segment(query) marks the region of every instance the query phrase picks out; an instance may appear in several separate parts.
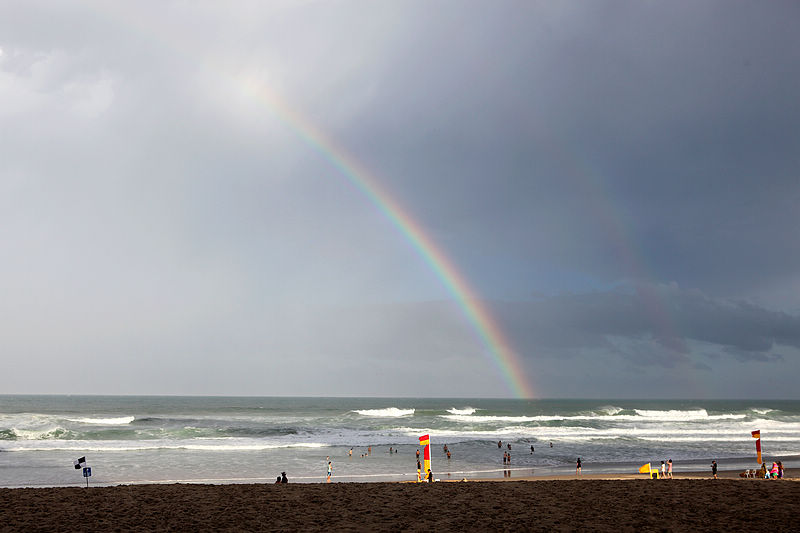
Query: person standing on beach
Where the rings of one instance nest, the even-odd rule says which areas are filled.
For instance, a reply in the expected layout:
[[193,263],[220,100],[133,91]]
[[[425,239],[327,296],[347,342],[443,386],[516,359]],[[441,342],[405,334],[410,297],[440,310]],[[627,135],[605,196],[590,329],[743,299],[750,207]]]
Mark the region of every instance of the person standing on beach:
[[327,466],[327,483],[331,483],[332,471],[332,464],[329,460]]
[[282,484],[286,484],[288,483],[288,479],[286,475],[286,472],[282,472],[281,475],[281,482]]
[[672,459],[669,459],[667,465],[667,475],[669,479],[673,479],[673,464]]
[[420,453],[418,448],[416,451],[416,458],[419,462]]
[[665,461],[661,461],[660,478],[662,479],[666,479],[666,466]]
[[717,472],[718,469],[717,464],[715,460],[712,460],[711,468],[712,468],[713,479],[718,479]]
[[581,473],[582,467],[581,460],[578,456],[576,464],[576,475],[580,475]]
[[428,469],[427,475],[427,479],[428,483],[433,483],[434,481],[433,475],[431,469]]

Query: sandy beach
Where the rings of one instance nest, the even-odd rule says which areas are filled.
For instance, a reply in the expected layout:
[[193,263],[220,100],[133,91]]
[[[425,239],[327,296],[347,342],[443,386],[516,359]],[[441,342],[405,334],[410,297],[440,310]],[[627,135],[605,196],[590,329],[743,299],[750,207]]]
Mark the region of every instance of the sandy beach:
[[561,477],[550,479],[472,482],[444,482],[431,484],[387,483],[172,485],[141,485],[106,487],[0,489],[0,531],[279,531],[420,531],[424,530],[513,531],[545,530],[642,531],[703,531],[768,529],[775,532],[794,529],[800,508],[800,486],[796,472],[788,471],[791,479],[777,480],[738,479],[736,472],[724,472],[722,480],[709,480],[707,473],[684,474],[673,480],[649,480],[634,476],[607,476]]

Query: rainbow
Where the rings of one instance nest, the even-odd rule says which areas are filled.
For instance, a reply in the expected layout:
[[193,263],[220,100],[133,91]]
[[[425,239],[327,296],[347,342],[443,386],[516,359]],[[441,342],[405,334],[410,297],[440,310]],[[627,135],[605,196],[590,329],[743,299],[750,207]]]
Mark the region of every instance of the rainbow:
[[233,93],[238,92],[249,99],[259,103],[282,122],[310,147],[324,157],[394,225],[433,272],[457,303],[485,349],[484,354],[490,360],[504,380],[510,393],[519,398],[531,398],[535,396],[519,358],[485,306],[475,296],[467,281],[450,260],[402,206],[391,197],[373,174],[368,171],[346,150],[326,135],[307,118],[293,109],[263,81],[236,75],[222,65],[197,56],[189,44],[180,42],[168,28],[133,11],[121,12],[111,4],[101,2],[93,4],[94,9],[156,41],[190,61],[198,63],[224,81],[232,83]]
[[475,295],[467,281],[446,254],[411,216],[381,185],[378,179],[344,149],[303,116],[292,109],[265,85],[245,81],[242,85],[252,98],[262,104],[285,124],[309,146],[324,157],[392,223],[429,267],[457,303],[483,345],[487,356],[503,378],[510,392],[518,398],[531,398],[535,396],[518,357],[503,333],[486,308]]

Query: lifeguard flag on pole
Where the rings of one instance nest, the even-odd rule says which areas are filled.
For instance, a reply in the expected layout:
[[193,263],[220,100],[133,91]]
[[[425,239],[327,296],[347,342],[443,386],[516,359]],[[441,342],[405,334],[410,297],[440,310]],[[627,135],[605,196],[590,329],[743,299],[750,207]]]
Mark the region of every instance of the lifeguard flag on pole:
[[651,471],[651,467],[650,463],[646,463],[648,464],[643,465],[639,468],[639,472],[649,474]]
[[426,477],[428,471],[431,467],[430,452],[430,442],[429,433],[420,437],[419,440],[420,446],[424,446],[424,466],[423,477]]
[[761,443],[760,440],[760,430],[756,430],[751,432],[752,437],[757,439],[756,442],[757,459],[757,463],[762,463]]

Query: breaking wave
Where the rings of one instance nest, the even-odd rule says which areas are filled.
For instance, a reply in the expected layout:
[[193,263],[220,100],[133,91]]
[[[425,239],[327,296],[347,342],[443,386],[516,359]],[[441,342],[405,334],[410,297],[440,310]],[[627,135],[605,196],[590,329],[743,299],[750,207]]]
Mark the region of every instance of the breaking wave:
[[359,415],[371,417],[390,418],[395,418],[413,415],[415,413],[415,409],[401,409],[393,407],[380,409],[355,410],[352,412],[358,413]]

